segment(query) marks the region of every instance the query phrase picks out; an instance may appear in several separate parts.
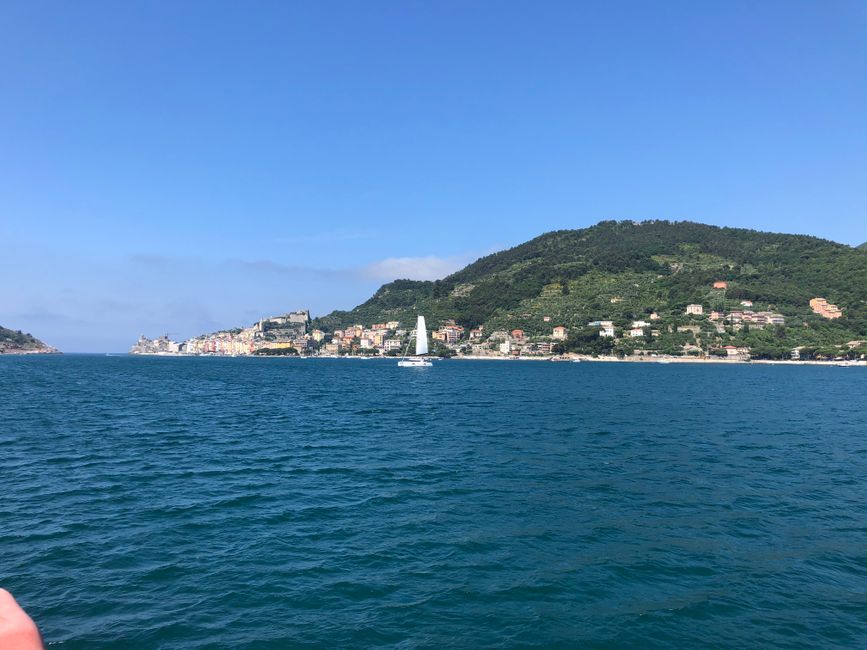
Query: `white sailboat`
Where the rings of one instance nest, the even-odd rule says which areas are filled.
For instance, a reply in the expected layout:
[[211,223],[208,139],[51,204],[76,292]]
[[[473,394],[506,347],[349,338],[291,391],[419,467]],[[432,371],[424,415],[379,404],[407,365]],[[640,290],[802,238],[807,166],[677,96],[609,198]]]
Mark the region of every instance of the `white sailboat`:
[[407,358],[406,354],[412,341],[412,336],[404,353],[403,358],[398,362],[398,366],[405,367],[421,367],[432,366],[432,363],[422,356],[428,353],[428,344],[425,319],[424,316],[419,315],[415,332],[415,356]]

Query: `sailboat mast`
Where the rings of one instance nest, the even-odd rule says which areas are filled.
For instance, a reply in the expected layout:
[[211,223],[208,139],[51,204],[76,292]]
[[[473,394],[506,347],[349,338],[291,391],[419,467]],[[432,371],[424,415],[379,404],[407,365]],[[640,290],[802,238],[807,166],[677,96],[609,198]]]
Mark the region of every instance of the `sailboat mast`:
[[[420,356],[428,353],[428,347],[426,327],[424,316],[418,315],[416,326],[414,333],[411,333],[403,354],[403,359],[406,359],[409,348],[414,338],[416,342],[415,356]],[[423,341],[420,337],[420,333],[422,333],[424,338]]]
[[406,359],[407,357],[407,353],[411,344],[413,339],[413,335],[411,333],[410,336],[406,346],[403,354],[402,359]]

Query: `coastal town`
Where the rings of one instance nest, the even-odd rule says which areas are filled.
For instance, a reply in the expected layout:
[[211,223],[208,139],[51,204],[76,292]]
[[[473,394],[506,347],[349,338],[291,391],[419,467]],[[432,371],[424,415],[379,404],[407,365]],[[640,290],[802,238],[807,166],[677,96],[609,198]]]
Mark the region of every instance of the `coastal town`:
[[[664,317],[655,311],[633,320],[591,320],[572,328],[556,322],[549,316],[541,316],[543,327],[531,332],[521,328],[486,330],[484,326],[468,329],[449,318],[431,325],[432,352],[435,356],[461,358],[567,360],[594,359],[748,361],[754,356],[750,346],[724,342],[751,330],[786,327],[786,316],[771,310],[754,308],[752,300],[740,300],[735,308],[705,309],[705,304],[689,303],[676,319]],[[225,330],[177,342],[166,335],[151,339],[142,335],[129,352],[140,355],[167,355],[369,357],[401,356],[415,332],[398,320],[353,325],[328,332],[313,326],[309,311],[302,310],[261,319],[249,327]],[[818,354],[804,346],[793,347],[786,356],[791,361],[814,360],[859,361],[867,360],[867,341],[855,340],[831,354]],[[821,297],[809,300],[809,309],[821,318],[831,320],[841,317],[843,310]],[[575,344],[575,337],[592,340],[593,346],[585,350]],[[676,349],[655,344],[660,339],[677,340]],[[726,282],[713,283],[714,290],[726,290]]]

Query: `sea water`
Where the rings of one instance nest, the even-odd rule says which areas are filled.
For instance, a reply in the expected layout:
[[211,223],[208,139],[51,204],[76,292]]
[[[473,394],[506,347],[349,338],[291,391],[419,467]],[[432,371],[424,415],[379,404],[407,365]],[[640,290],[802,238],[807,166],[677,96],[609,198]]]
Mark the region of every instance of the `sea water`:
[[865,647],[867,632],[867,371],[858,368],[441,361],[428,368],[397,368],[396,361],[66,356],[0,358],[0,585],[12,591],[40,625],[47,642],[62,648],[505,647]]

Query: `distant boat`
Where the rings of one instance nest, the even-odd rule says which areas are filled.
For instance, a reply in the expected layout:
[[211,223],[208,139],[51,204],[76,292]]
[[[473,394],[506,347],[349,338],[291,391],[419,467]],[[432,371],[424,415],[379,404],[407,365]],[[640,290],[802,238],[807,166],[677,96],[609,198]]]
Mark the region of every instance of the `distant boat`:
[[415,356],[407,358],[406,354],[412,341],[412,335],[403,356],[403,357],[398,363],[398,367],[423,367],[432,366],[432,363],[423,356],[428,353],[428,344],[425,319],[423,315],[419,315],[417,319],[417,324],[415,332]]

